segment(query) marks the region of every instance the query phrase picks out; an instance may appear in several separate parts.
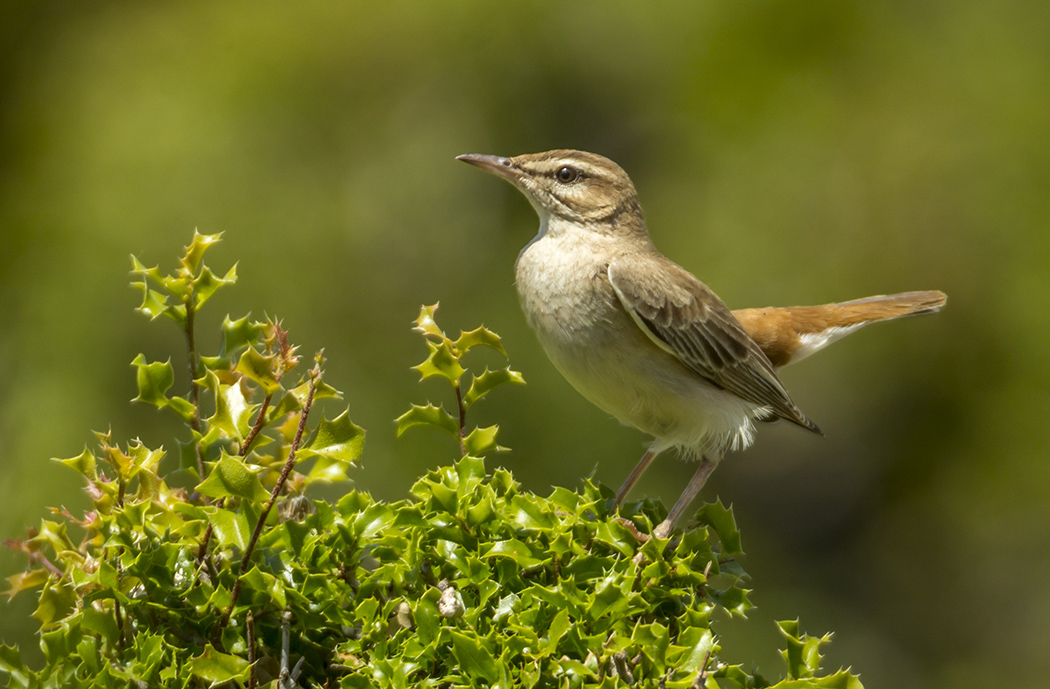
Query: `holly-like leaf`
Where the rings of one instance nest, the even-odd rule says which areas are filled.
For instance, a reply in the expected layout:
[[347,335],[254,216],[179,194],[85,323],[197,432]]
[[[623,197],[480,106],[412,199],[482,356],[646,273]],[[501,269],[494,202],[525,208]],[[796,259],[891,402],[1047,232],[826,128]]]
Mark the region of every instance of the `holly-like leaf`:
[[731,508],[726,508],[718,498],[715,503],[707,503],[702,507],[697,516],[700,521],[707,524],[714,530],[722,544],[724,556],[731,556],[743,553],[740,535]]
[[491,347],[506,356],[506,352],[502,346],[501,339],[497,334],[482,326],[471,331],[461,333],[454,344],[457,350],[463,355],[472,348],[481,345]]
[[[313,401],[324,399],[342,399],[342,392],[331,386],[322,380],[314,386]],[[292,398],[296,403],[298,408],[301,408],[307,398],[312,381],[309,376],[305,376],[305,380],[289,392],[285,399]]]
[[434,315],[439,305],[439,302],[429,306],[424,305],[421,308],[420,314],[414,322],[414,330],[420,332],[426,336],[433,337],[442,340],[447,339],[441,329],[437,326]]
[[399,437],[409,428],[422,425],[435,427],[455,436],[459,434],[459,423],[441,406],[437,406],[429,403],[425,406],[413,404],[410,410],[396,419],[397,427],[397,436]]
[[260,354],[254,347],[249,346],[239,359],[236,370],[260,386],[268,396],[281,388],[276,376],[278,363],[277,356]]
[[420,373],[422,379],[438,376],[445,378],[452,382],[456,382],[466,372],[460,364],[458,354],[454,350],[452,344],[447,340],[437,343],[428,340],[426,344],[429,354],[426,360],[421,364],[411,367]]
[[37,609],[33,612],[33,617],[41,623],[41,627],[45,629],[64,618],[76,607],[76,597],[72,587],[62,582],[51,581],[44,586],[39,596]]
[[151,450],[142,443],[136,440],[130,444],[126,456],[129,462],[128,478],[132,477],[142,472],[155,477],[157,473],[158,466],[165,453],[163,449]]
[[207,235],[201,234],[195,229],[193,238],[190,244],[185,248],[185,252],[180,262],[187,272],[191,274],[196,273],[197,268],[205,253],[209,248],[221,241],[222,233]]
[[269,492],[265,490],[256,474],[247,468],[242,459],[223,452],[220,458],[215,464],[208,477],[196,487],[197,491],[205,495],[216,498],[233,497],[243,498],[256,502],[262,502],[269,498]]
[[[215,414],[206,419],[211,426],[221,429],[228,437],[242,441],[249,432],[254,414],[259,405],[249,404],[245,397],[239,382],[232,384],[222,384],[216,378],[209,387],[215,389]],[[208,371],[209,378],[215,377],[215,373]]]
[[4,592],[8,597],[9,600],[13,599],[20,591],[36,588],[46,583],[51,576],[48,572],[42,569],[35,569],[18,573],[14,575],[7,577],[8,586],[8,590]]
[[249,673],[249,665],[248,661],[238,656],[221,653],[208,644],[200,655],[189,660],[186,667],[192,675],[211,683],[212,686],[232,682],[242,683],[247,681]]
[[251,320],[249,315],[233,321],[227,314],[222,325],[222,345],[221,352],[222,356],[229,356],[247,346],[257,343],[266,324]]
[[492,451],[503,452],[509,449],[501,446],[496,443],[496,436],[498,432],[498,424],[484,428],[476,428],[464,438],[464,446],[468,455],[475,457],[480,457]]
[[132,285],[138,287],[143,291],[143,301],[137,310],[146,315],[152,320],[162,315],[168,315],[172,308],[167,302],[167,296],[162,293],[148,287],[147,283],[141,282]]
[[251,530],[245,513],[240,510],[229,510],[216,507],[210,517],[210,522],[213,526],[215,535],[220,546],[227,547],[235,547],[243,552],[250,540]]
[[451,634],[453,645],[453,654],[459,663],[463,671],[469,676],[493,684],[499,680],[500,671],[495,659],[489,650],[476,638],[453,630]]
[[331,421],[327,420],[322,416],[315,433],[309,444],[302,449],[306,452],[303,456],[317,456],[351,465],[361,456],[364,442],[364,430],[350,420],[348,409]]
[[788,677],[795,679],[799,679],[815,677],[819,671],[822,657],[820,646],[831,641],[831,633],[819,638],[800,633],[799,623],[797,619],[777,622],[778,629],[786,641],[787,648],[780,652],[787,665]]
[[168,399],[165,393],[171,388],[174,382],[174,371],[170,361],[148,363],[142,353],[136,356],[131,365],[136,368],[136,377],[139,395],[132,400],[148,404],[161,408],[168,406]]
[[96,463],[96,456],[86,448],[81,454],[75,457],[66,459],[52,458],[53,460],[68,466],[92,481],[97,480]]
[[525,384],[524,377],[518,372],[508,368],[492,371],[487,369],[479,376],[473,377],[470,387],[463,399],[464,407],[468,409],[475,403],[496,387],[508,383]]
[[186,421],[192,419],[195,413],[193,405],[185,399],[180,397],[169,397],[165,394],[172,386],[174,382],[174,372],[170,361],[147,363],[144,356],[140,353],[131,363],[136,369],[136,378],[139,394],[133,401],[149,404],[159,409],[170,408]]
[[217,276],[206,266],[202,268],[200,274],[194,279],[192,283],[194,291],[194,305],[196,309],[200,309],[214,294],[219,288],[235,283],[237,278],[236,271],[236,264],[233,265],[224,277],[220,278]]

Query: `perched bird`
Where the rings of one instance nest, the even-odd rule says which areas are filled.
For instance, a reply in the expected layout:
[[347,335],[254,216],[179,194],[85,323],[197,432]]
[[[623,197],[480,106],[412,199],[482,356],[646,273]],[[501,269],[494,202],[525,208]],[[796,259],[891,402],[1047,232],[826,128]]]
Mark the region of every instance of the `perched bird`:
[[600,155],[574,150],[557,150],[514,157],[468,154],[457,158],[506,179],[525,195],[540,218],[539,232],[521,251],[516,262],[516,285],[526,318],[555,367],[586,399],[624,423],[656,438],[617,494],[617,507],[660,452],[675,447],[700,464],[667,518],[653,533],[666,539],[727,450],[744,450],[753,440],[755,420],[784,419],[816,433],[821,431],[794,403],[778,377],[775,369],[803,358],[871,322],[938,311],[947,299],[940,291],[911,292],[818,306],[729,310],[708,286],[660,253],[652,244],[632,181],[616,163]]

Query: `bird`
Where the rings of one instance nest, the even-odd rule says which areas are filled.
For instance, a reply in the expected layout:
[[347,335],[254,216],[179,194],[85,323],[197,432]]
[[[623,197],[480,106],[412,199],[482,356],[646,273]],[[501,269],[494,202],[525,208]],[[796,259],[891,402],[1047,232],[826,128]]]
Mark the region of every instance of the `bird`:
[[617,509],[658,455],[674,447],[687,459],[699,460],[697,468],[665,520],[653,530],[653,537],[668,538],[726,452],[744,450],[754,441],[755,421],[785,420],[822,436],[820,429],[797,406],[778,377],[777,369],[806,357],[869,323],[938,311],[948,299],[942,291],[915,291],[814,306],[754,308],[731,311],[707,285],[665,256],[653,245],[632,180],[619,165],[602,155],[565,149],[509,157],[478,154],[459,155],[457,159],[508,180],[524,195],[539,216],[539,232],[517,255],[514,280],[525,317],[554,366],[583,397],[624,424],[650,435],[654,439],[615,497]]

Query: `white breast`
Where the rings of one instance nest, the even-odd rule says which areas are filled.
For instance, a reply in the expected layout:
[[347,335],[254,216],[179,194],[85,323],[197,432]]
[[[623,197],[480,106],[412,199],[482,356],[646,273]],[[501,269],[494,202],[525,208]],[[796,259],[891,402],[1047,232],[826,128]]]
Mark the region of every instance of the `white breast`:
[[708,453],[715,455],[750,444],[757,407],[706,383],[679,363],[677,359],[656,347],[624,311],[607,277],[608,261],[611,255],[606,238],[571,227],[545,228],[520,254],[516,264],[516,284],[525,315],[555,367],[586,399],[627,425],[633,426],[662,440],[665,447],[678,446],[693,454]]

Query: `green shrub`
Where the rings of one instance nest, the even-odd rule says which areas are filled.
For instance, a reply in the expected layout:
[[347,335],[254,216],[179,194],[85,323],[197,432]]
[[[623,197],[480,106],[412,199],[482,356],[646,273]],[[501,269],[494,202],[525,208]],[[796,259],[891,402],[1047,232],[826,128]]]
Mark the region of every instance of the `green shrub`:
[[[667,541],[645,537],[666,513],[653,501],[631,503],[612,516],[609,491],[586,480],[578,493],[558,487],[547,498],[523,492],[507,470],[487,470],[483,456],[498,449],[496,427],[468,429],[466,418],[471,407],[501,384],[524,382],[510,367],[470,375],[462,359],[476,345],[504,352],[498,336],[482,327],[449,339],[433,320],[436,307],[423,307],[415,327],[426,339],[428,358],[415,368],[423,378],[442,377],[454,388],[455,414],[436,404],[415,405],[398,420],[398,434],[416,425],[436,427],[457,439],[462,458],[419,479],[404,502],[386,503],[354,490],[333,504],[308,497],[313,484],[343,480],[362,454],[364,434],[343,411],[329,421],[314,405],[341,397],[325,380],[321,353],[306,373],[298,373],[299,355],[278,321],[223,320],[221,350],[211,357],[197,353],[194,334],[197,314],[215,291],[236,281],[234,269],[219,278],[201,260],[218,236],[195,235],[174,274],[166,275],[133,259],[134,285],[143,292],[142,313],[175,321],[186,336],[193,382],[184,398],[169,394],[176,381],[172,364],[135,357],[139,401],[174,414],[187,426],[187,439],[176,443],[177,467],[160,472],[164,451],[133,440],[122,446],[107,433],[97,433],[97,448],[60,461],[82,475],[94,509],[81,516],[57,509],[23,540],[8,544],[26,555],[29,569],[9,578],[10,594],[34,590],[45,666],[30,670],[14,647],[0,646],[0,675],[13,687],[475,687],[768,687],[772,683],[738,665],[725,664],[710,621],[717,608],[741,616],[749,607],[746,575],[736,560],[742,543],[731,511],[718,502],[701,508],[698,525]],[[772,687],[860,687],[860,681],[845,671],[823,676],[819,669],[821,639],[801,635],[796,622],[785,622],[787,678]]]

